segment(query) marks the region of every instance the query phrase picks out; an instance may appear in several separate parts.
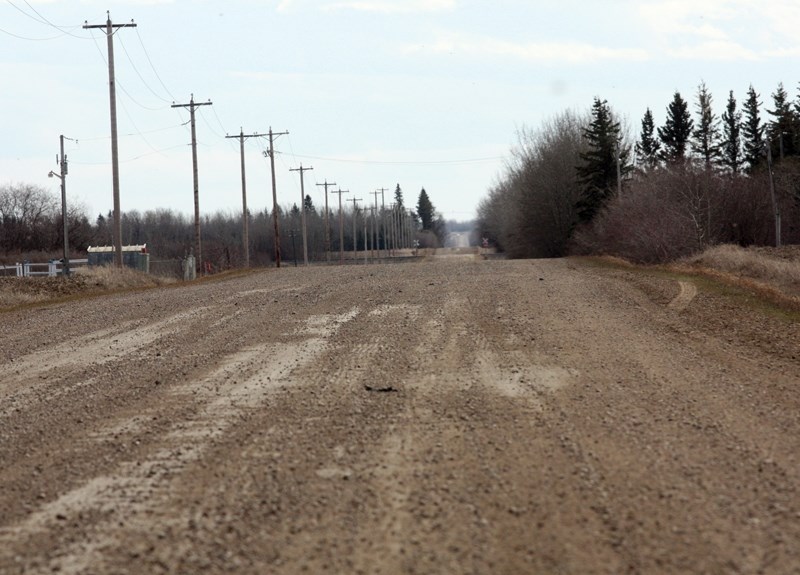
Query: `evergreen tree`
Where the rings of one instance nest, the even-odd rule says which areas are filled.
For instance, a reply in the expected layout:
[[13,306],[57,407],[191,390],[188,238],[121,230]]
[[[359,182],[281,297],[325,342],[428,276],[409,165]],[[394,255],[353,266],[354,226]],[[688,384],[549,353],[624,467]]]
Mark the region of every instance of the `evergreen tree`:
[[640,138],[636,145],[635,149],[637,161],[642,168],[647,170],[652,169],[657,165],[661,146],[660,142],[655,135],[655,126],[653,116],[649,107],[648,107],[642,120],[642,126]]
[[591,221],[617,189],[617,162],[619,157],[620,172],[623,176],[630,172],[629,157],[629,150],[621,149],[620,136],[620,124],[615,122],[607,101],[595,97],[591,114],[592,119],[588,127],[582,131],[588,150],[580,155],[581,163],[577,168],[577,175],[583,187],[583,195],[576,205],[580,219],[585,222]]
[[741,131],[742,127],[742,113],[737,110],[737,103],[735,99],[733,91],[730,90],[726,110],[721,116],[722,122],[723,133],[720,150],[721,152],[721,163],[734,174],[738,174],[744,162],[742,151]]
[[394,192],[395,196],[395,203],[399,211],[404,209],[403,194],[399,183],[398,183]]
[[435,209],[425,189],[422,188],[418,198],[417,209],[417,213],[421,222],[422,230],[433,231],[433,226],[435,218]]
[[706,168],[712,168],[720,162],[720,136],[718,122],[712,108],[713,99],[704,81],[698,87],[696,108],[699,119],[697,127],[692,134],[691,148],[694,153],[698,155]]
[[689,114],[687,102],[681,97],[680,93],[676,91],[672,101],[667,108],[667,118],[664,126],[657,129],[663,148],[660,156],[667,162],[683,162],[686,157],[686,148],[693,130],[693,122]]
[[313,201],[310,195],[306,194],[305,198],[304,199],[304,208],[307,214],[308,213],[315,213],[315,208],[313,202]]
[[797,119],[787,93],[782,83],[779,83],[777,90],[772,95],[774,108],[766,111],[774,118],[769,122],[768,132],[770,144],[772,148],[772,156],[776,159],[783,157],[797,155],[796,139],[797,127]]
[[764,141],[764,127],[761,123],[759,112],[761,102],[758,101],[759,96],[756,92],[751,84],[748,90],[748,96],[743,106],[744,118],[742,128],[744,159],[748,166],[748,172],[753,173],[763,161]]

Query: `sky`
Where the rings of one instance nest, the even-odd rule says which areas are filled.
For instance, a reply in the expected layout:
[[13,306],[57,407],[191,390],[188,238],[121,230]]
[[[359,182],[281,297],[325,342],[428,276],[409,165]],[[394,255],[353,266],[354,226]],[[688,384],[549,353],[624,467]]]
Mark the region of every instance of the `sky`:
[[[401,187],[407,207],[415,205],[422,187],[443,217],[463,221],[474,218],[477,206],[506,167],[520,127],[534,128],[565,109],[588,110],[596,96],[606,100],[636,133],[648,106],[661,126],[675,90],[694,105],[698,85],[703,80],[713,94],[715,111],[720,114],[731,89],[741,104],[751,83],[767,106],[780,81],[794,99],[798,94],[800,3],[796,0],[597,0],[225,0],[0,0],[0,184],[34,184],[60,195],[60,180],[46,176],[58,168],[59,134],[66,136],[68,202],[83,206],[91,218],[113,207],[106,33],[82,26],[105,24],[108,10],[113,24],[136,23],[114,33],[120,168],[120,198],[122,211],[164,209],[193,214],[194,199],[188,110],[172,104],[212,102],[196,109],[200,212],[242,212],[240,141],[224,136],[289,131],[275,140],[277,195],[281,207],[301,202],[300,174],[289,170],[306,166],[304,188],[317,207],[325,205],[324,180],[373,205],[375,189]],[[245,144],[247,203],[252,212],[273,207],[266,138],[252,136]]]

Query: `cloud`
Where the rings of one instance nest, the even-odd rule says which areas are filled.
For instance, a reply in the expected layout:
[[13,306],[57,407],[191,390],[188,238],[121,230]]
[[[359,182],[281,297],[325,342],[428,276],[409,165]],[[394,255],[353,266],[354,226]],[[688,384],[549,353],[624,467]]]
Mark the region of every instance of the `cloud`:
[[389,14],[408,13],[431,12],[437,12],[451,10],[456,7],[456,0],[351,0],[328,4],[322,9],[327,10],[351,10]]
[[800,19],[800,4],[795,0],[772,0],[768,7],[755,0],[657,0],[637,6],[638,19],[661,52],[675,58],[713,61],[756,60],[772,57],[779,53],[794,54],[800,49],[796,33],[796,24]]
[[689,46],[689,45],[668,49],[667,53],[671,56],[678,59],[695,60],[736,61],[746,60],[753,61],[760,59],[762,54],[744,47],[734,42],[726,40],[720,40],[718,41],[708,41]]
[[511,57],[534,62],[550,64],[580,64],[614,60],[642,62],[650,59],[646,50],[631,48],[614,48],[583,43],[571,42],[519,43],[488,37],[472,37],[461,34],[444,34],[431,45],[415,45],[406,47],[405,53],[433,52],[438,53],[463,54],[474,56],[490,56]]

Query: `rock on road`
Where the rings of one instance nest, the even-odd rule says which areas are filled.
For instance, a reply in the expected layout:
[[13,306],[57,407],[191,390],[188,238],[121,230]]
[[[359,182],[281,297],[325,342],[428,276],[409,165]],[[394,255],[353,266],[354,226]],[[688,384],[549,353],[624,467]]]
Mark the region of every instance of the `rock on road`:
[[800,331],[797,323],[740,306],[732,295],[661,276],[598,266],[577,260],[487,261],[466,257],[390,265],[283,268],[217,281],[106,296],[0,314],[0,573],[470,573],[800,573]]

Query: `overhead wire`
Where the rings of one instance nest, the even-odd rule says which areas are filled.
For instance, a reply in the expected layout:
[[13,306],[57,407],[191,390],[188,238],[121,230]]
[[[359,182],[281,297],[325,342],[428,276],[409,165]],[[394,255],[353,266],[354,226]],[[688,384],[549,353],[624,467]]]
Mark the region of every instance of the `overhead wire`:
[[501,156],[448,160],[417,161],[395,161],[363,160],[325,157],[309,155],[293,154],[297,157],[307,159],[315,159],[334,162],[364,164],[387,165],[452,165],[487,162],[492,162],[505,159]]
[[144,44],[140,34],[137,26],[135,29],[136,34],[141,46],[150,66],[159,82],[166,92],[172,99],[173,102],[177,101],[175,97],[171,92],[165,84],[162,79],[154,65]]
[[[67,35],[80,39],[89,39],[89,37],[73,34],[69,29],[79,29],[80,26],[67,27],[54,24],[43,15],[26,0],[23,0],[26,5],[38,16],[38,18],[25,11],[10,0],[6,0],[7,3],[22,14],[36,22],[53,28],[62,33],[58,36],[40,40],[52,40]],[[38,40],[40,39],[27,38],[10,33],[3,30],[3,32],[21,39],[30,40]]]
[[155,97],[164,102],[171,105],[171,102],[155,92],[147,82],[139,71],[130,55],[124,42],[121,35],[119,41],[127,58],[133,69],[139,78],[145,86]]

